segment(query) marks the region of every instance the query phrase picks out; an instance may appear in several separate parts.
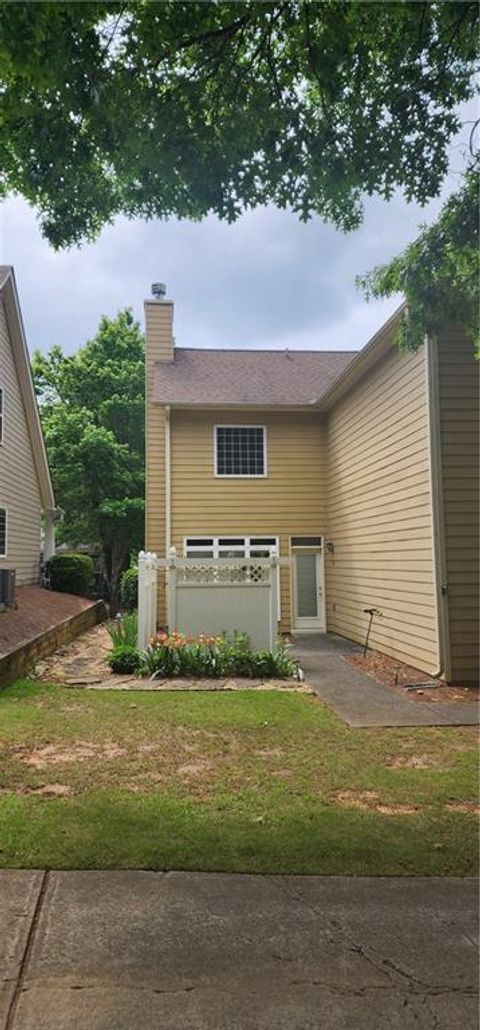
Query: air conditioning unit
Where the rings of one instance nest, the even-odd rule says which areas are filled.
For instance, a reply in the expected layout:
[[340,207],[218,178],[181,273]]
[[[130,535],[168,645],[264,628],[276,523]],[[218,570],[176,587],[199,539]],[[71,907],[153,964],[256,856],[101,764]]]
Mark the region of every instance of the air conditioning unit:
[[15,593],[16,569],[0,569],[0,607],[13,606],[15,602]]

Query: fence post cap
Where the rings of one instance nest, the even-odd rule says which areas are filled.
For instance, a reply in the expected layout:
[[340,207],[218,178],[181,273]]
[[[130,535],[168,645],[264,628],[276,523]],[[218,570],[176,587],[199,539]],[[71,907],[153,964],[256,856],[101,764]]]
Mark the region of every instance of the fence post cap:
[[171,546],[169,549],[169,557],[172,558],[176,558],[177,554],[177,550],[175,546]]
[[146,557],[146,552],[143,550],[142,549],[139,553],[139,560],[144,560]]

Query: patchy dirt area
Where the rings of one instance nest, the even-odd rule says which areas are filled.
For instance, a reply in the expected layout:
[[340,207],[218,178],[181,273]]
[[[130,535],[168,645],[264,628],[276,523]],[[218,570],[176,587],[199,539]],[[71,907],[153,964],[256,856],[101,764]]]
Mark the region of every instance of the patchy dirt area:
[[179,679],[151,680],[130,675],[120,675],[112,673],[106,663],[106,654],[111,648],[111,640],[105,625],[98,625],[67,645],[60,648],[51,656],[37,664],[35,671],[36,678],[44,682],[94,690],[98,689],[166,691],[233,691],[260,687],[264,690],[284,690],[302,693],[313,693],[308,684],[291,680],[219,679]]
[[436,764],[435,759],[430,755],[426,754],[414,755],[396,755],[386,759],[385,763],[388,767],[395,768],[403,768],[424,769],[429,768]]
[[[441,680],[430,677],[425,673],[418,670],[379,652],[371,651],[365,656],[358,654],[345,655],[345,659],[355,666],[383,684],[390,687],[403,696],[421,702],[447,702],[478,701],[480,696],[478,687],[470,687],[447,685]],[[414,685],[416,689],[407,689]]]
[[378,812],[384,815],[409,815],[414,814],[420,810],[420,806],[400,804],[388,805],[380,802],[379,795],[373,791],[367,791],[359,792],[352,790],[345,790],[341,791],[336,791],[333,795],[336,802],[341,805],[347,807]]
[[[70,796],[73,792],[72,787],[66,784],[54,783],[48,783],[35,786],[26,786],[19,788],[14,792],[17,794],[50,798],[54,798]],[[0,794],[10,794],[13,792],[4,788],[0,788]]]
[[38,748],[15,746],[14,753],[19,760],[37,770],[43,770],[51,765],[80,762],[94,758],[105,760],[125,756],[126,750],[114,743],[101,744],[80,741],[67,746],[57,746],[53,744],[48,744]]

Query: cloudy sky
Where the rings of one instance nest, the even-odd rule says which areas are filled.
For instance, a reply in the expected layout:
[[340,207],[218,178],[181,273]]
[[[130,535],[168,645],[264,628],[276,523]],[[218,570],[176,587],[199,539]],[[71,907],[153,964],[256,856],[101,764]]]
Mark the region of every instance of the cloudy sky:
[[[112,316],[121,308],[130,307],[142,322],[144,300],[153,281],[165,281],[169,297],[175,301],[175,338],[179,346],[329,349],[361,348],[399,304],[399,298],[368,304],[355,286],[355,275],[391,258],[416,236],[420,224],[434,219],[442,203],[438,198],[423,209],[398,197],[387,204],[375,198],[366,202],[364,223],[358,231],[345,235],[316,219],[304,225],[292,215],[269,207],[248,213],[232,226],[211,217],[202,223],[129,221],[121,217],[92,244],[56,254],[41,237],[34,211],[19,197],[5,202],[0,217],[0,262],[14,265],[29,346],[43,350],[58,342],[70,354],[95,333],[101,314]],[[452,171],[443,196],[455,188],[463,162],[465,129],[452,149]]]

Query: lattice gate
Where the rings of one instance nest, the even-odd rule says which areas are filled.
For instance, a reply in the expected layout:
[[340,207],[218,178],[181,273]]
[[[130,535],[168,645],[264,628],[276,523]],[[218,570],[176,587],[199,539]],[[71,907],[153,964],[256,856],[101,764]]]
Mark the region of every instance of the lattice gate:
[[173,547],[170,556],[167,560],[158,559],[156,555],[141,553],[139,557],[139,646],[144,647],[156,626],[156,608],[153,612],[156,595],[156,582],[152,586],[152,571],[162,567],[166,567],[168,624],[170,631],[176,630],[189,634],[217,635],[225,631],[232,635],[235,630],[247,633],[254,649],[273,649],[278,631],[278,558],[275,554],[268,558],[179,559]]

